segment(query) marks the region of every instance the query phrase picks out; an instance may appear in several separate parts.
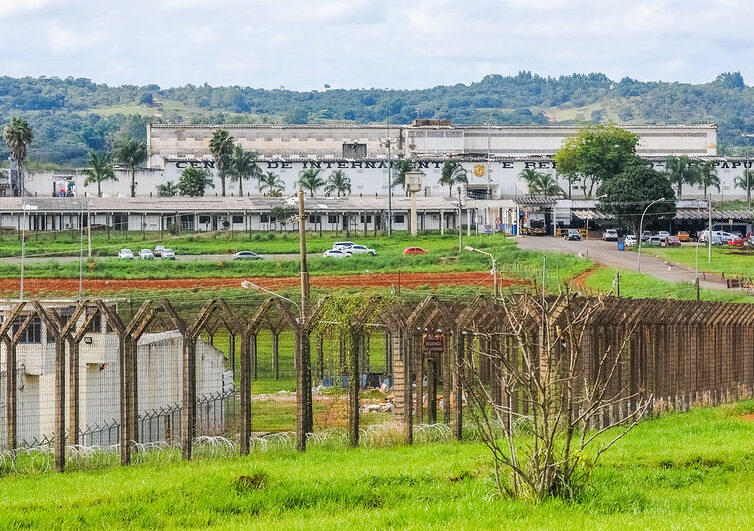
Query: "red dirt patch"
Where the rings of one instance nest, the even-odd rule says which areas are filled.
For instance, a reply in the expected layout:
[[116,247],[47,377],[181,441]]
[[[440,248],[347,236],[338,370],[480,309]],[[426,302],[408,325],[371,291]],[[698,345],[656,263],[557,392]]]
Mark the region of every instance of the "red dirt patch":
[[740,418],[747,421],[754,422],[754,413],[750,414],[744,415],[743,414]]
[[[469,272],[449,272],[445,273],[394,273],[373,275],[311,276],[311,286],[317,288],[362,287],[388,287],[392,285],[409,288],[425,285],[435,288],[441,285],[486,285],[492,288],[492,278],[489,273]],[[299,277],[232,277],[225,278],[142,279],[122,280],[88,279],[83,280],[83,291],[89,293],[97,292],[138,291],[204,288],[227,288],[240,287],[241,280],[249,280],[268,289],[282,289],[298,286],[300,281]],[[26,278],[24,282],[24,289],[27,294],[52,293],[77,293],[79,288],[79,279]],[[20,279],[0,279],[0,293],[18,293],[20,286]],[[528,283],[527,281],[518,279],[502,279],[502,286]]]

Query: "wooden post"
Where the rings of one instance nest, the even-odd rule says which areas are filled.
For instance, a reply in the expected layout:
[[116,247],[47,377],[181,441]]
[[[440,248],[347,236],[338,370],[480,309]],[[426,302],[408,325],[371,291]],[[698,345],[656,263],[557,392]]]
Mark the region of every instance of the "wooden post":
[[68,399],[69,405],[69,422],[70,444],[75,445],[79,445],[79,417],[80,413],[79,406],[79,345],[74,336],[69,336],[68,340],[69,352],[69,395]]
[[435,424],[437,421],[437,409],[436,405],[437,391],[437,364],[435,355],[434,355],[427,358],[427,392],[428,398],[427,421],[430,424]]
[[6,349],[6,384],[7,406],[6,416],[7,430],[7,444],[9,450],[14,450],[17,446],[17,379],[16,356],[16,346],[9,337],[6,336],[2,338]]
[[455,358],[453,366],[453,397],[455,401],[455,406],[453,409],[453,428],[454,434],[457,440],[462,440],[463,405],[462,384],[462,379],[461,375],[464,368],[463,366],[465,346],[465,338],[458,327],[455,331]]
[[272,367],[275,381],[279,380],[279,331],[275,330],[272,333]]
[[65,361],[65,340],[63,336],[58,333],[55,338],[55,419],[54,423],[55,427],[55,438],[54,449],[55,467],[58,472],[65,472],[66,427],[66,413],[65,390],[66,386]]
[[193,440],[195,436],[196,406],[196,373],[195,344],[196,340],[193,334],[185,334],[183,340],[183,396],[181,414],[181,423],[182,457],[186,460],[190,460],[192,456],[192,452]]
[[240,381],[241,418],[240,439],[240,455],[248,455],[251,432],[251,369],[251,345],[255,343],[256,334],[243,333],[241,336],[241,357],[240,364],[241,368]]
[[349,442],[352,447],[357,447],[359,443],[359,393],[360,389],[359,372],[359,365],[361,334],[351,329],[350,345],[351,349],[350,356],[348,356],[349,374],[349,417],[348,421],[349,431]]

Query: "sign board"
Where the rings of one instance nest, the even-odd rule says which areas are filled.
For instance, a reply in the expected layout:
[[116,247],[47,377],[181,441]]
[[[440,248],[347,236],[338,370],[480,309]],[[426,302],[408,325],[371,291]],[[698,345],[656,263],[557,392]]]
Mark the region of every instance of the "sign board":
[[406,189],[410,192],[419,192],[422,188],[422,179],[424,175],[423,172],[417,171],[410,171],[405,173],[405,183]]
[[443,353],[445,344],[444,338],[444,334],[440,333],[438,334],[424,334],[423,338],[424,348],[425,352],[430,353]]

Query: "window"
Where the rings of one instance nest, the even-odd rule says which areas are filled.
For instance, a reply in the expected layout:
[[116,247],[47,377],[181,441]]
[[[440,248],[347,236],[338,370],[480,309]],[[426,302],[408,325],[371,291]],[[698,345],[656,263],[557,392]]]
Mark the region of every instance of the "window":
[[343,157],[347,159],[361,159],[366,158],[367,154],[367,146],[366,144],[354,142],[355,143],[343,143],[342,147],[343,151]]
[[206,224],[210,223],[210,216],[208,215],[200,215],[199,218],[199,223],[202,224]]
[[395,215],[394,218],[394,223],[396,223],[401,224],[405,222],[404,219],[404,215]]
[[232,223],[235,224],[243,224],[244,222],[244,217],[241,215],[233,215],[232,218]]
[[310,215],[309,218],[309,223],[313,224],[320,223],[321,223],[321,215]]
[[[62,325],[65,326],[72,317],[76,307],[65,307],[60,310],[60,320]],[[55,338],[48,330],[47,337],[47,343],[54,343]]]
[[338,222],[338,216],[336,215],[328,215],[328,223],[331,224],[337,224]]
[[[371,215],[367,215],[366,218],[366,224],[371,223]],[[365,216],[363,215],[361,215],[360,219],[360,223],[365,223]]]
[[269,216],[266,214],[261,214],[261,220],[260,218],[261,223],[265,223],[269,222]]
[[[41,343],[41,321],[39,317],[35,316],[21,337],[20,342],[25,344],[36,343]],[[19,316],[12,327],[12,332],[14,336],[20,329],[22,324],[27,316]]]
[[101,333],[102,329],[103,318],[101,314],[102,313],[98,313],[98,309],[93,307],[86,307],[86,318],[93,314],[97,313],[97,316],[93,320],[88,330],[93,333]]

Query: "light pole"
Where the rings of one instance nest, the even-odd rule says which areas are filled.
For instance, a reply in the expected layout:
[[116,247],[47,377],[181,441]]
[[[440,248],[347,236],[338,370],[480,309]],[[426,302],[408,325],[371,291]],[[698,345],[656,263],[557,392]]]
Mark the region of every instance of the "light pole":
[[241,281],[241,287],[245,289],[265,292],[273,296],[288,302],[294,305],[301,315],[301,306],[293,300],[256,284],[247,280]]
[[643,229],[643,220],[646,213],[650,207],[656,203],[660,202],[665,201],[664,197],[651,202],[644,210],[640,219],[640,223],[638,239],[638,260],[637,269],[640,274],[641,271],[641,258],[642,238],[641,240]]
[[745,183],[747,187],[747,209],[751,210],[749,183],[750,185],[748,172],[751,172],[750,160],[750,156],[751,138],[754,137],[754,134],[748,133],[742,133],[741,136],[747,139],[746,161],[744,171]]
[[491,272],[493,276],[493,285],[494,297],[497,298],[498,292],[498,283],[496,267],[496,259],[491,253],[478,249],[472,247],[467,245],[463,248],[468,251],[477,252],[489,256],[492,260],[492,268]]

